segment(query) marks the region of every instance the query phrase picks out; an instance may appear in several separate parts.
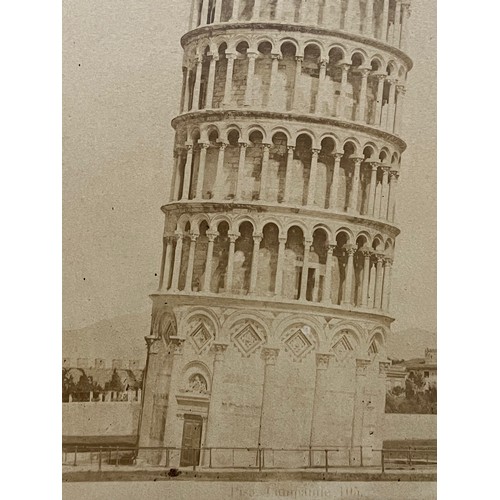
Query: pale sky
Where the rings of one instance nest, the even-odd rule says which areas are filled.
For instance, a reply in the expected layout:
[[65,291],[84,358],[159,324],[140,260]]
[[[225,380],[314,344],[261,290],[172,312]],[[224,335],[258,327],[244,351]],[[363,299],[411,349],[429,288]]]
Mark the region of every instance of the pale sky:
[[[187,28],[190,0],[63,0],[63,329],[72,329],[124,314],[150,310],[149,294],[157,288],[162,246],[163,215],[159,209],[167,200],[170,163],[172,159],[173,130],[169,124],[178,112],[182,75],[180,38]],[[435,0],[413,0],[409,52],[415,64],[408,77],[403,135],[409,146],[403,156],[398,198],[398,222],[402,232],[397,240],[391,299],[396,331],[414,327],[436,331],[436,27]]]

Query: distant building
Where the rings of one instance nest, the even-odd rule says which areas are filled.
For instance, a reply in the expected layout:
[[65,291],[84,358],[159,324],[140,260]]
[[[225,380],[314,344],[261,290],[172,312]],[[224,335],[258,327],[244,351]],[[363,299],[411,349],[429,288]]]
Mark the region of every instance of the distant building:
[[397,386],[404,388],[407,377],[411,375],[416,375],[421,373],[426,383],[425,386],[426,389],[433,385],[437,386],[437,349],[426,348],[425,351],[425,358],[414,358],[409,360],[393,361],[387,372],[387,389],[390,390]]

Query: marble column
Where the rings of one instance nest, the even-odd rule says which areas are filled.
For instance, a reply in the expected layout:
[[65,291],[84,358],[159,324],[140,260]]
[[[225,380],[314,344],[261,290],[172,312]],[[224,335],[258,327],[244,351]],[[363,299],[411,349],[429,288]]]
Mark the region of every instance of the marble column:
[[275,283],[275,296],[282,296],[283,273],[283,269],[285,248],[287,237],[282,235],[279,239],[279,243],[276,274]]
[[239,144],[240,148],[238,169],[237,173],[236,186],[235,200],[240,202],[242,194],[241,192],[242,190],[242,186],[244,179],[244,173],[246,154],[246,149],[248,145],[246,142],[240,142]]
[[344,63],[339,65],[342,71],[340,93],[338,100],[337,116],[340,118],[346,118],[347,94],[347,78],[349,69],[351,65],[347,63]]
[[390,170],[389,187],[389,198],[387,220],[390,222],[394,222],[395,218],[395,211],[397,191],[397,183],[399,176],[399,172],[395,170]]
[[[210,401],[206,433],[206,448],[212,448],[217,446],[221,446],[221,440],[219,436],[220,428],[220,416],[222,409],[222,400],[226,393],[223,383],[223,364],[225,355],[228,345],[227,343],[215,341],[211,346],[211,350],[214,354],[212,373],[212,379]],[[205,456],[205,461],[208,459]]]
[[393,260],[389,257],[384,258],[383,283],[382,302],[381,307],[383,311],[388,312],[390,303],[391,288],[392,266]]
[[201,86],[202,61],[201,56],[197,58],[195,74],[195,82],[193,96],[193,103],[192,108],[194,112],[199,109],[200,92]]
[[402,51],[404,51],[407,49],[408,29],[408,23],[409,11],[410,3],[403,3],[401,7],[402,10],[401,27],[400,45],[399,46]]
[[197,0],[191,0],[191,6],[190,10],[189,23],[188,25],[190,30],[195,29],[197,25],[197,19],[198,13],[197,4]]
[[276,368],[276,362],[279,352],[278,348],[266,346],[262,348],[262,357],[264,361],[264,376],[262,392],[261,412],[259,425],[258,444],[259,447],[268,447],[272,445],[273,428],[274,402],[273,394],[274,380]]
[[233,7],[231,16],[230,21],[235,21],[239,19],[240,1],[241,0],[233,0]]
[[207,90],[205,108],[208,109],[213,109],[213,99],[215,82],[215,78],[216,64],[219,59],[219,55],[210,53],[208,54],[211,58],[209,68],[209,72],[207,82]]
[[334,165],[331,185],[330,189],[330,193],[329,208],[331,209],[335,209],[337,204],[338,188],[339,181],[340,175],[340,166],[341,160],[343,156],[343,153],[334,153]]
[[394,30],[392,44],[398,47],[400,46],[400,42],[401,26],[400,22],[401,18],[401,0],[396,0],[395,13]]
[[174,261],[172,277],[172,283],[170,289],[171,291],[175,292],[179,291],[178,287],[180,268],[182,255],[183,239],[183,232],[176,232],[174,236],[177,242],[176,244],[174,256]]
[[369,37],[375,37],[375,20],[373,15],[374,7],[374,0],[366,0],[365,20],[363,28],[363,34]]
[[389,176],[390,166],[382,165],[383,177],[382,176],[381,190],[379,218],[384,219],[387,217],[388,205],[388,194],[389,182],[388,184]]
[[230,106],[232,102],[233,73],[234,69],[234,61],[236,58],[236,54],[226,53],[227,65],[225,84],[224,91],[223,106]]
[[292,104],[292,109],[295,113],[299,111],[298,90],[300,82],[300,78],[302,73],[302,68],[303,56],[296,56],[295,58],[296,64],[295,69],[295,73],[293,89]]
[[388,27],[389,5],[389,1],[391,0],[383,0],[382,24],[382,26],[381,37],[382,41],[387,41],[388,33]]
[[368,76],[371,70],[370,68],[360,68],[361,76],[361,85],[360,92],[359,105],[357,109],[357,121],[366,122],[366,112],[367,90],[367,82]]
[[397,96],[397,100],[395,109],[394,128],[394,133],[400,135],[401,135],[401,127],[403,112],[404,103],[404,99],[406,91],[405,87],[402,85],[396,85]]
[[377,84],[377,97],[376,104],[375,115],[374,126],[381,126],[381,121],[383,101],[383,97],[384,83],[387,75],[383,74],[378,74],[374,75],[377,79],[378,83]]
[[188,71],[186,67],[183,67],[182,70],[183,75],[183,79],[180,103],[179,112],[181,115],[185,110],[186,89],[187,87],[188,83]]
[[315,204],[315,199],[317,179],[318,161],[318,157],[321,149],[316,149],[312,148],[312,156],[311,163],[309,180],[307,198],[307,205],[311,206]]
[[186,276],[186,282],[184,288],[186,292],[192,292],[192,282],[194,266],[194,262],[196,246],[196,242],[200,234],[190,234],[190,243],[188,260],[188,264]]
[[214,23],[219,23],[221,22],[222,2],[224,0],[216,0],[214,18]]
[[254,234],[253,237],[252,261],[251,266],[250,284],[249,293],[253,294],[256,290],[257,280],[258,274],[259,256],[260,244],[262,240],[263,236],[262,234]]
[[254,21],[258,21],[260,18],[261,4],[261,0],[255,0],[252,12],[251,20]]
[[369,192],[368,209],[368,214],[373,217],[375,214],[375,205],[377,177],[378,167],[379,163],[372,161],[371,164],[370,188]]
[[180,171],[182,159],[183,157],[182,152],[182,148],[176,147],[174,153],[175,163],[174,170],[172,174],[172,179],[171,184],[172,186],[171,191],[171,195],[170,197],[171,201],[176,201],[179,199],[180,181]]
[[364,400],[367,375],[367,369],[370,364],[370,360],[366,359],[356,359],[356,387],[354,397],[352,434],[351,441],[351,456],[353,461],[350,465],[361,465],[361,451],[363,431],[363,425],[365,409],[365,405]]
[[388,132],[392,133],[394,129],[394,123],[395,103],[396,79],[388,79],[389,87],[389,93],[387,113],[387,122],[385,128]]
[[218,234],[215,232],[211,232],[207,231],[208,244],[206,260],[204,275],[204,281],[202,287],[202,292],[211,292],[210,286],[211,282],[213,257],[214,241]]
[[368,302],[367,306],[370,308],[374,308],[375,300],[376,277],[376,261],[372,259],[370,260],[371,264],[370,266],[369,281],[369,289]]
[[200,156],[197,181],[196,190],[195,200],[202,200],[203,196],[203,188],[205,171],[206,163],[206,159],[207,151],[210,145],[209,143],[201,143]]
[[[270,201],[269,188],[270,181],[269,174],[269,161],[270,149],[272,145],[264,143],[263,145],[262,143],[263,153],[261,169],[261,175],[259,199],[261,200]],[[275,202],[277,200],[271,200]]]
[[381,307],[382,292],[383,284],[383,264],[384,256],[381,254],[376,254],[376,275],[375,290],[374,305],[374,309],[380,309]]
[[322,303],[327,304],[331,304],[332,273],[333,269],[333,253],[335,249],[335,245],[329,244],[327,250],[325,269],[325,274],[322,295]]
[[183,189],[182,194],[182,200],[187,200],[189,199],[191,179],[192,170],[193,154],[193,145],[186,145],[187,153],[186,163],[184,169]]
[[349,211],[357,213],[358,209],[357,207],[359,194],[360,178],[360,166],[364,159],[363,157],[354,157],[352,159],[354,163],[354,168],[351,186],[351,190],[349,198]]
[[189,104],[190,90],[190,86],[189,82],[190,78],[190,69],[188,65],[186,68],[186,81],[184,91],[183,108],[183,112],[188,112],[190,109]]
[[323,114],[324,108],[325,95],[326,73],[326,67],[329,59],[321,59],[319,65],[318,91],[317,92],[315,106],[315,114]]
[[326,445],[325,444],[322,439],[324,432],[325,423],[323,420],[324,411],[318,411],[325,404],[325,392],[328,387],[326,375],[329,366],[329,362],[333,355],[332,353],[316,353],[316,371],[313,404],[310,431],[310,437],[309,446],[313,448]]
[[352,299],[354,279],[354,264],[353,260],[354,254],[357,250],[356,245],[348,244],[344,246],[347,256],[347,260],[345,278],[344,294],[342,298],[342,305],[352,305]]
[[235,243],[239,236],[240,235],[234,234],[228,234],[230,243],[229,247],[227,269],[227,273],[226,278],[225,289],[226,293],[232,293],[233,281],[234,257],[235,247]]
[[255,62],[259,54],[255,52],[247,52],[248,64],[247,76],[245,93],[244,104],[246,106],[251,106],[253,103],[253,89],[255,69]]
[[202,10],[201,11],[200,26],[203,26],[207,24],[208,10],[208,8],[209,0],[203,0]]
[[368,304],[369,294],[370,266],[370,261],[372,253],[370,249],[365,248],[361,250],[364,258],[363,274],[362,289],[361,300],[361,304],[360,302],[361,307],[367,307]]
[[292,164],[294,160],[294,154],[295,146],[287,146],[288,152],[286,169],[285,178],[284,196],[282,200],[286,203],[290,203],[290,194],[292,187],[292,181],[291,176]]
[[224,160],[225,150],[227,146],[227,143],[221,141],[219,148],[217,166],[216,171],[216,175],[213,188],[213,198],[217,200],[221,200],[223,196],[224,180]]
[[163,271],[163,277],[161,281],[160,290],[166,291],[168,289],[170,274],[172,267],[173,242],[173,237],[170,235],[166,237],[166,242],[165,259]]
[[308,274],[309,256],[312,243],[312,240],[308,239],[305,239],[303,264],[302,268],[301,281],[300,293],[299,298],[302,301],[306,301],[307,284],[308,280]]
[[267,108],[276,109],[275,99],[276,95],[276,85],[279,62],[281,58],[281,54],[271,54],[272,61],[271,66],[271,70],[269,86],[269,96],[267,104]]

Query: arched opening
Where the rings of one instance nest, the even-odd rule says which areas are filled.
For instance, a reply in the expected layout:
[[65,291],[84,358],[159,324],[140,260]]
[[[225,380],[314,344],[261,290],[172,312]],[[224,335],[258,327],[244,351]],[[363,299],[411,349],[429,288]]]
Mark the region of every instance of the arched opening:
[[240,133],[236,128],[229,131],[227,136],[228,140],[228,144],[225,150],[224,159],[224,176],[222,192],[222,199],[233,199],[235,195],[238,175],[240,148]]
[[219,135],[217,129],[211,129],[208,134],[208,141],[209,146],[207,150],[202,197],[205,199],[211,199],[214,195],[215,190],[216,172],[219,154]]
[[185,289],[188,264],[189,256],[190,245],[194,244],[191,240],[190,232],[191,228],[190,222],[187,222],[184,227],[182,239],[183,239],[183,243],[181,255],[181,259],[178,284],[178,289],[181,291]]
[[348,73],[348,86],[349,86],[347,103],[345,111],[347,119],[356,120],[357,110],[359,107],[361,94],[361,75],[360,70],[363,66],[364,60],[364,56],[358,52],[356,52],[352,55],[351,62],[351,67]]
[[268,173],[266,172],[262,172],[263,150],[263,136],[261,132],[257,130],[250,133],[249,138],[249,143],[246,152],[244,179],[242,185],[242,200],[253,200],[260,199],[260,195],[262,183],[262,177]]
[[332,293],[332,302],[335,304],[339,304],[344,300],[345,292],[345,281],[347,258],[345,250],[345,246],[349,241],[349,235],[341,230],[336,236],[336,247],[334,252],[333,265],[334,270],[333,274]]
[[259,255],[257,286],[257,293],[260,295],[269,296],[274,294],[275,290],[279,243],[279,228],[273,223],[269,223],[264,226],[262,233],[264,234],[260,244]]
[[329,51],[328,64],[327,62],[326,72],[325,93],[327,97],[325,104],[325,107],[330,115],[334,116],[337,114],[338,104],[340,94],[342,75],[342,71],[338,64],[343,61],[345,56],[343,51],[338,47],[334,47]]
[[298,85],[302,92],[302,99],[299,99],[301,111],[308,113],[312,113],[315,111],[319,85],[319,66],[321,54],[320,48],[315,44],[308,44],[304,51],[304,59],[302,65],[302,72],[300,76],[300,81]]
[[300,293],[302,272],[304,253],[304,234],[301,228],[293,225],[287,232],[287,239],[285,245],[285,250],[283,258],[283,271],[282,294],[284,298],[291,299],[298,299]]
[[266,199],[272,202],[282,202],[284,197],[285,183],[286,179],[288,144],[287,136],[281,132],[277,132],[272,138],[272,145],[270,150],[269,169],[269,174],[266,178],[268,183],[267,190]]
[[249,62],[247,55],[247,53],[249,46],[246,41],[241,41],[236,47],[236,58],[234,62],[234,69],[232,77],[232,97],[231,102],[235,103],[239,107],[243,107],[245,103],[245,97],[247,85],[248,66]]
[[293,204],[302,205],[306,205],[309,184],[311,164],[312,154],[312,140],[310,136],[306,134],[302,134],[297,137],[293,164],[287,167],[287,182],[290,182],[291,189],[289,190],[290,196],[289,202]]
[[193,273],[191,287],[193,291],[201,291],[203,286],[208,246],[208,240],[207,233],[209,226],[207,221],[203,220],[199,225],[199,235],[196,241],[195,253],[194,258]]
[[207,88],[209,72],[210,64],[210,57],[208,56],[209,50],[210,52],[208,45],[203,52],[202,60],[200,88],[199,105],[199,109],[203,109],[207,107],[206,99],[207,97],[207,92],[208,88]]
[[235,243],[235,248],[233,270],[233,283],[232,292],[238,294],[247,294],[250,286],[250,277],[252,264],[253,240],[254,229],[252,224],[246,220],[239,227],[240,236],[237,239]]
[[329,137],[325,137],[321,143],[321,147],[318,159],[317,184],[315,199],[315,204],[322,208],[327,208],[330,198],[334,167],[334,153],[336,146],[335,141]]
[[199,171],[200,153],[201,145],[199,141],[200,139],[200,133],[197,128],[191,135],[191,139],[193,147],[192,152],[191,176],[189,182],[188,199],[193,199],[196,195],[196,189],[198,181],[199,175]]
[[255,0],[242,0],[240,7],[240,13],[238,17],[238,19],[244,21],[248,21],[252,19],[252,16],[254,8]]
[[225,220],[224,222],[219,223],[217,229],[217,235],[214,242],[214,246],[212,262],[212,274],[210,288],[211,292],[217,293],[225,291],[227,279],[226,275],[227,273],[227,267],[229,252],[229,239],[228,235],[229,229],[229,225]]
[[230,20],[232,16],[233,10],[233,4],[234,0],[220,0],[222,1],[221,10],[221,22],[226,22]]
[[275,92],[275,98],[277,98],[276,109],[283,110],[291,110],[293,106],[293,95],[295,84],[295,75],[297,63],[296,60],[297,50],[295,45],[290,42],[284,42],[281,46],[282,59],[279,65],[277,82],[278,92]]
[[227,69],[228,63],[226,56],[227,44],[224,42],[219,46],[218,51],[218,59],[216,63],[215,72],[215,80],[213,96],[213,109],[221,108],[224,97],[225,86]]
[[307,283],[306,300],[316,302],[320,302],[323,298],[326,269],[326,263],[328,247],[328,236],[325,230],[320,227],[313,232],[313,243],[309,254]]
[[375,158],[375,152],[373,146],[366,146],[363,151],[364,160],[361,166],[360,177],[360,197],[358,198],[360,211],[361,214],[368,214],[369,212],[370,189],[371,183],[372,169],[372,165],[368,161]]
[[265,41],[258,44],[258,55],[255,64],[254,91],[254,102],[256,106],[266,107],[269,103],[270,85],[270,80],[272,60],[271,54],[272,50],[271,42]]
[[354,305],[360,306],[363,300],[362,296],[363,290],[364,273],[364,269],[365,257],[362,251],[367,249],[367,237],[364,235],[360,235],[356,241],[357,250],[354,256],[354,287],[352,300]]

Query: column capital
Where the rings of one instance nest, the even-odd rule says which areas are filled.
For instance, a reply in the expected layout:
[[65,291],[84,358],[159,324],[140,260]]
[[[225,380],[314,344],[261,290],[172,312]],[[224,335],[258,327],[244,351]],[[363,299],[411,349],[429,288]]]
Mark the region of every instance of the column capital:
[[158,354],[160,346],[161,346],[161,339],[162,338],[150,335],[144,337],[147,346],[148,352],[148,354]]
[[192,145],[194,144],[186,144],[185,146],[185,150],[189,152],[190,151],[192,151],[194,146]]
[[280,349],[275,347],[272,347],[266,346],[262,348],[262,356],[264,360],[266,365],[275,365]]
[[295,61],[298,62],[303,62],[304,58],[304,56],[295,56]]
[[375,253],[374,256],[377,263],[378,264],[382,264],[385,258],[385,255],[381,253]]
[[404,96],[406,93],[406,89],[405,85],[401,84],[397,84],[396,86],[396,90],[398,94],[400,94]]
[[317,157],[319,154],[321,150],[322,149],[314,148],[312,150],[312,155]]
[[295,146],[292,146],[288,145],[287,148],[288,152],[291,153],[289,152],[294,152],[295,148]]
[[248,146],[249,145],[248,142],[242,141],[240,141],[238,142],[240,147],[244,149],[246,149]]
[[253,236],[253,240],[255,243],[259,243],[261,242],[263,238],[263,234],[254,234]]
[[312,245],[313,241],[313,239],[311,238],[306,238],[304,239],[305,249],[307,249]]
[[238,239],[240,235],[238,234],[233,233],[229,233],[228,236],[230,243],[235,243],[237,239]]
[[362,254],[365,258],[369,258],[373,254],[373,250],[368,247],[362,247],[360,250]]
[[360,156],[353,155],[349,157],[355,164],[361,164],[365,159],[364,157]]
[[237,58],[237,54],[232,52],[227,52],[226,50],[225,55],[226,59],[230,60],[234,60],[233,61]]
[[379,166],[380,165],[379,160],[373,159],[368,159],[367,158],[366,163],[371,164],[372,171],[373,170],[377,170]]
[[386,361],[384,362],[379,362],[379,375],[385,376],[387,373],[387,372],[391,365],[391,362]]
[[391,179],[395,179],[395,180],[399,179],[400,174],[399,171],[395,170],[390,170],[390,172],[389,174]]
[[370,67],[359,67],[358,70],[362,77],[363,78],[367,78],[370,74],[372,70],[372,68]]
[[356,359],[356,375],[359,376],[365,376],[367,367],[371,364],[371,360],[362,358],[360,359]]
[[262,143],[261,146],[263,149],[270,149],[272,146],[272,144],[268,143]]
[[207,56],[212,58],[212,60],[218,61],[219,59],[219,54],[216,52],[211,52],[211,51],[207,53]]
[[383,259],[384,267],[391,267],[393,263],[393,257],[389,256],[385,256]]
[[191,242],[196,242],[199,236],[199,233],[192,233],[189,235]]
[[337,245],[332,243],[327,245],[327,252],[331,254],[333,254],[333,253],[337,247]]
[[340,160],[344,155],[345,154],[340,152],[337,152],[333,153],[333,155],[335,160]]
[[386,73],[372,73],[371,76],[372,76],[378,80],[381,81],[385,80],[388,76]]
[[219,149],[223,151],[225,150],[228,145],[228,143],[223,141],[220,141],[219,144]]
[[222,361],[228,346],[228,344],[224,342],[214,342],[211,348],[212,350],[215,354],[215,359],[218,361]]
[[210,147],[210,143],[202,143],[204,142],[200,143],[199,144],[202,150],[203,149],[208,149]]
[[344,71],[348,71],[349,68],[351,68],[352,64],[344,61],[340,61],[342,62],[337,63],[337,66],[341,68],[343,72]]
[[172,237],[177,241],[182,238],[183,238],[184,234],[182,231],[175,231]]
[[333,357],[333,353],[316,353],[316,366],[317,370],[325,370],[328,368],[330,359]]
[[326,67],[327,63],[328,65],[329,59],[327,58],[322,58],[319,63],[319,66],[322,67]]
[[287,236],[279,236],[278,238],[279,244],[283,244],[282,245],[286,244],[287,238]]
[[281,53],[271,53],[271,58],[274,60],[281,60],[282,58],[282,57]]
[[389,171],[390,173],[391,166],[386,164],[381,163],[380,166],[382,168],[384,175],[388,175]]
[[258,52],[252,51],[247,51],[246,56],[250,59],[254,59],[258,58],[259,54]]
[[352,244],[345,244],[343,248],[349,256],[350,255],[354,255],[354,254],[357,250],[358,249],[356,245]]
[[219,234],[215,231],[207,231],[206,234],[209,241],[209,242],[213,242],[218,235]]
[[172,336],[170,337],[169,338],[169,345],[173,350],[173,354],[176,355],[181,355],[183,351],[183,347],[185,340],[185,338],[180,337],[176,336]]
[[397,78],[394,78],[388,77],[386,80],[391,86],[396,85],[398,81]]

